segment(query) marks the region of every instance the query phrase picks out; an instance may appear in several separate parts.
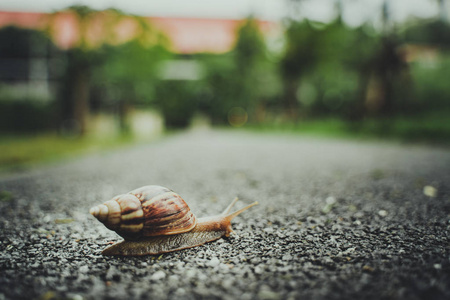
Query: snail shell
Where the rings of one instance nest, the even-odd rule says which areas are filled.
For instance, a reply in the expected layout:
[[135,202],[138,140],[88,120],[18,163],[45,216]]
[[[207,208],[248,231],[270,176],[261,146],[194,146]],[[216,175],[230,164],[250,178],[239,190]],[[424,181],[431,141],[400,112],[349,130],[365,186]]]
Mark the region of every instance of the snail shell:
[[180,196],[169,189],[164,187],[153,185],[142,187],[125,194],[117,196],[112,199],[104,203],[91,208],[90,213],[100,221],[108,228],[115,231],[125,239],[137,239],[142,236],[156,236],[177,234],[190,231],[194,228],[197,222],[196,218],[186,203]]

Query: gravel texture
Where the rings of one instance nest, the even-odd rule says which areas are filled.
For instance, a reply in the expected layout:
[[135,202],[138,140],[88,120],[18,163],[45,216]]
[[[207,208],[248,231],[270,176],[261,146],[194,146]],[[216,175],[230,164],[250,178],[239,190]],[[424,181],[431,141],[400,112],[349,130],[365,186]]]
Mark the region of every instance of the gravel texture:
[[[78,159],[0,179],[0,299],[260,299],[450,299],[450,152],[446,149],[388,143],[361,142],[223,131],[203,131],[177,134],[149,144]],[[157,256],[129,257],[103,257],[100,252],[107,246],[122,239],[87,213],[90,207],[108,200],[114,196],[147,184],[157,184],[171,188],[183,197],[198,217],[220,213],[236,195],[239,199],[237,209],[256,200],[260,203],[232,221],[236,235],[198,247]]]

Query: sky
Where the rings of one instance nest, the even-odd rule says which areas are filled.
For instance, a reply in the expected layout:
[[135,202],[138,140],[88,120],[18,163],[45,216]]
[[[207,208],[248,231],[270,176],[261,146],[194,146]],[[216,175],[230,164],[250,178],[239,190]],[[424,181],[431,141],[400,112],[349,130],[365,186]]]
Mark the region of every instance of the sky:
[[[261,19],[270,20],[279,20],[286,16],[292,10],[287,4],[290,0],[156,0],[46,0],[42,1],[30,0],[0,0],[0,10],[17,11],[49,12],[77,4],[84,4],[96,9],[102,9],[114,7],[129,13],[146,16],[210,18],[243,19],[251,14]],[[379,22],[381,16],[381,6],[384,0],[341,0],[344,4],[343,20],[350,25],[356,26],[367,21]],[[390,11],[393,20],[401,22],[411,16],[426,18],[437,16],[439,12],[436,0],[390,0]],[[334,4],[336,0],[307,0],[301,6],[300,15],[314,20],[326,22],[334,18],[335,14]]]

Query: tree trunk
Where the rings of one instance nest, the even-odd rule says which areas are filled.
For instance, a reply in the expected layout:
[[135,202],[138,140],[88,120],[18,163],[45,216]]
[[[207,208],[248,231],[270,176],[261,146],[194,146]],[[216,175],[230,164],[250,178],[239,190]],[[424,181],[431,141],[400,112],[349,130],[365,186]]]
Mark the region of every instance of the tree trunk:
[[130,131],[129,123],[128,122],[128,118],[131,106],[130,105],[129,101],[125,99],[121,99],[119,103],[119,122],[121,134],[128,134]]
[[85,135],[87,130],[87,118],[89,114],[89,76],[86,68],[76,66],[73,71],[74,72],[73,76],[72,97],[73,118],[77,123],[79,127],[79,135]]
[[285,87],[284,106],[285,116],[290,120],[296,122],[298,121],[299,111],[299,104],[297,95],[297,91],[299,87],[299,80],[298,80],[290,78],[285,80]]

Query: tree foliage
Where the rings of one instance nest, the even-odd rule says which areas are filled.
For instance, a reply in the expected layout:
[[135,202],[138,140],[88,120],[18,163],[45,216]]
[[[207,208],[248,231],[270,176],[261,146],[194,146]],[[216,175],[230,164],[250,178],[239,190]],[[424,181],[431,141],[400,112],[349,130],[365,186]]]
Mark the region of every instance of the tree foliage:
[[[83,134],[87,131],[87,120],[93,100],[91,98],[92,89],[101,85],[109,92],[105,95],[111,100],[117,104],[121,129],[126,132],[128,127],[126,121],[130,104],[134,102],[147,92],[146,83],[151,82],[148,78],[154,76],[154,66],[164,48],[168,43],[164,36],[150,25],[147,20],[142,17],[129,15],[115,9],[100,11],[94,10],[86,6],[72,6],[65,10],[54,13],[47,27],[47,32],[55,37],[59,28],[59,17],[73,16],[76,21],[77,37],[72,46],[67,52],[67,70],[60,98],[63,118],[63,123],[75,127],[68,129]],[[131,22],[134,28],[133,34],[122,38],[117,32],[122,22]]]
[[[383,117],[416,112],[433,107],[443,107],[448,96],[445,86],[449,66],[445,59],[449,43],[449,25],[440,21],[421,22],[408,26],[398,34],[394,31],[378,31],[367,25],[354,28],[348,27],[339,17],[327,24],[307,20],[289,20],[284,23],[283,48],[275,53],[268,45],[259,21],[251,18],[242,21],[236,32],[236,41],[230,52],[219,54],[206,53],[186,55],[169,52],[169,40],[142,17],[128,15],[113,9],[97,11],[84,6],[75,6],[54,14],[48,25],[49,36],[57,35],[59,28],[58,18],[69,15],[74,18],[77,30],[76,38],[65,54],[62,66],[65,74],[59,99],[63,120],[74,120],[80,133],[86,132],[86,120],[92,109],[117,113],[121,130],[127,133],[129,112],[135,105],[158,108],[163,114],[167,127],[187,127],[192,116],[199,112],[209,117],[214,124],[231,124],[230,113],[240,111],[250,122],[291,121],[326,116],[336,116],[354,121],[368,117]],[[179,60],[198,65],[202,71],[195,80],[162,78],[160,70],[164,64]],[[18,38],[9,43],[0,43],[0,53],[12,53],[18,55],[29,50],[24,39]],[[408,52],[405,46],[421,44],[419,46],[427,51],[429,63],[420,58],[422,52]],[[124,37],[117,30],[125,22],[133,25],[134,35]],[[39,47],[29,51],[39,51]],[[8,48],[14,46],[17,51]]]

